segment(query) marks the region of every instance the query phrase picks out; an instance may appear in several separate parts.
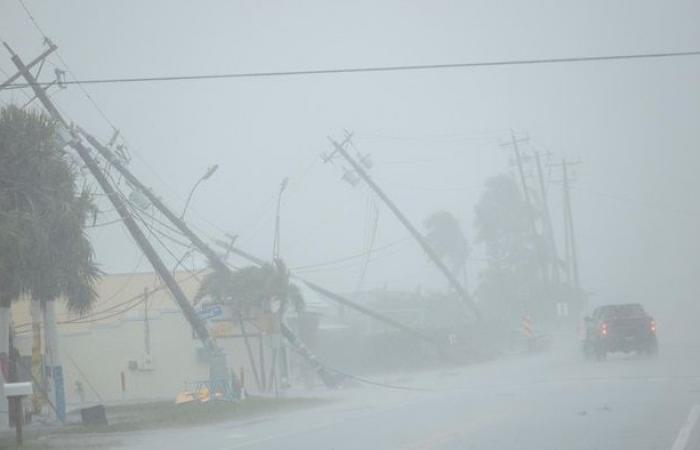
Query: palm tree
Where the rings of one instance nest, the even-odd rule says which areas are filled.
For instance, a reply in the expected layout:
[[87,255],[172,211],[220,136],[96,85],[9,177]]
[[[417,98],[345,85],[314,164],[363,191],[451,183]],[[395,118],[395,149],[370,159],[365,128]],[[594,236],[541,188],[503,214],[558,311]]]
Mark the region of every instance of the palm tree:
[[83,229],[90,214],[95,212],[90,193],[86,189],[78,190],[76,181],[79,175],[76,165],[67,157],[51,120],[45,116],[11,106],[0,110],[0,228],[0,342],[0,356],[10,353],[6,340],[9,332],[10,304],[24,294],[30,295],[35,303],[33,320],[37,319],[36,302],[44,303],[47,352],[50,356],[48,367],[54,381],[59,418],[63,419],[65,411],[62,381],[62,369],[58,349],[54,301],[62,297],[66,299],[69,311],[81,314],[89,310],[96,298],[94,284],[100,273],[94,261],[92,247]]
[[265,264],[261,266],[247,266],[232,272],[214,269],[204,277],[195,298],[196,302],[208,297],[216,302],[233,306],[234,317],[239,323],[246,347],[254,378],[259,389],[265,389],[264,363],[260,360],[260,372],[259,373],[245,326],[245,322],[257,314],[271,312],[276,325],[280,325],[287,308],[290,304],[298,313],[304,310],[304,300],[298,287],[289,281],[289,273],[284,263],[280,260],[275,260],[274,264]]
[[510,327],[519,321],[525,307],[531,315],[536,313],[542,301],[538,259],[540,253],[544,248],[543,241],[533,233],[529,208],[515,180],[510,175],[497,175],[485,181],[485,188],[475,209],[476,242],[484,246],[490,262],[480,275],[478,294],[488,314],[504,324],[504,328]]

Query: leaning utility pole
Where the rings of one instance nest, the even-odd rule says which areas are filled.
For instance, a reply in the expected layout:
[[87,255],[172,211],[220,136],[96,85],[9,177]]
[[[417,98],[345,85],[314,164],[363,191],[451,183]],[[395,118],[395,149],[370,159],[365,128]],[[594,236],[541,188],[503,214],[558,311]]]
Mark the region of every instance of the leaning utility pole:
[[[291,277],[301,281],[312,290],[326,298],[370,317],[418,339],[441,351],[441,348],[435,340],[389,317],[354,302],[317,284],[295,275],[291,274]],[[226,248],[231,252],[259,266],[265,264],[265,261],[247,252],[235,247],[230,246]]]
[[330,138],[329,139],[335,150],[333,151],[338,153],[350,164],[352,168],[367,184],[388,207],[410,233],[431,260],[443,274],[466,306],[471,310],[475,317],[479,320],[481,316],[480,312],[476,305],[461,285],[454,275],[448,268],[425,239],[393,202],[373,180],[369,176],[362,166],[354,160],[345,149],[345,145],[350,139],[352,135],[348,135],[343,143],[341,144]]
[[[209,262],[213,269],[231,273],[231,270],[218,254],[195,233],[191,230],[184,220],[170,210],[160,198],[129,171],[118,157],[107,147],[103,145],[93,136],[78,126],[77,130],[100,155],[127,180],[132,187],[142,193],[151,203],[158,210],[189,239],[198,250],[202,252]],[[386,324],[409,334],[439,349],[438,344],[432,339],[383,315],[370,310],[343,297],[312,283],[304,281],[311,288],[321,289],[325,296],[330,300],[341,303]],[[296,338],[290,339],[294,334],[283,322],[282,329],[284,336],[311,364],[328,386],[334,378],[315,358],[305,346],[299,347],[300,340]],[[266,264],[264,260],[232,246],[227,249],[232,253],[258,265]],[[42,104],[46,100],[45,106],[51,111],[55,109],[49,99],[43,94]],[[188,321],[192,319],[201,322],[198,316],[185,314]],[[203,324],[200,328],[192,324],[193,329],[208,332]],[[32,87],[35,91],[41,89],[34,80]],[[115,195],[107,195],[111,199],[122,200]],[[164,281],[171,277],[170,272],[166,270],[167,274]],[[139,232],[138,227],[132,219],[133,225]],[[51,43],[51,52],[56,49]],[[75,136],[75,140],[79,143],[79,136]],[[37,57],[32,64],[39,62]],[[10,79],[17,79],[21,74]],[[166,282],[169,288],[173,285]],[[180,289],[175,284],[175,289]],[[124,219],[125,225],[128,221]]]
[[[95,149],[135,188],[145,195],[154,206],[203,253],[214,269],[230,273],[230,268],[224,263],[219,255],[195,233],[191,230],[187,223],[169,209],[162,200],[158,197],[128,170],[114,154],[94,137],[79,127],[78,130]],[[321,293],[327,298],[333,301],[338,302],[402,331],[410,334],[434,346],[435,342],[431,339],[387,317],[363,307],[353,302],[312,283],[304,281],[311,288]],[[265,260],[230,245],[227,250],[257,265],[265,265]],[[285,336],[290,335],[286,332]]]
[[[185,221],[175,214],[165,205],[163,201],[133,175],[106,146],[102,145],[94,136],[79,128],[79,131],[94,148],[135,188],[142,192],[156,208],[192,242],[194,246],[202,252],[215,270],[219,270],[231,274],[231,269],[222,260],[220,256],[194,232],[190,228]],[[325,296],[331,300],[338,302],[342,299],[346,305],[365,314],[371,313],[370,316],[402,331],[407,332],[431,344],[436,345],[433,340],[384,316],[369,310],[336,294]],[[296,346],[301,355],[310,361],[314,360],[312,364],[318,372],[323,368],[319,365],[305,347],[300,349],[295,343],[300,342],[298,338],[290,340],[289,336],[294,335],[290,329],[284,329],[283,334],[290,343]],[[230,245],[228,251],[258,265],[266,264],[264,260]],[[328,380],[332,378],[329,374],[319,372],[319,376],[328,384]],[[288,328],[283,322],[282,327]],[[318,287],[312,283],[311,286]],[[325,292],[331,292],[324,289]]]
[[550,260],[553,280],[557,286],[560,282],[557,249],[556,242],[554,236],[546,189],[545,186],[539,151],[534,152],[538,176],[543,208],[543,219],[544,227],[550,249]]
[[[525,202],[533,240],[535,240],[538,235],[534,209],[526,179],[524,172],[523,161],[519,146],[514,131],[511,129],[511,143],[503,145],[512,145],[514,151],[516,163],[523,193],[523,197]],[[537,252],[538,256],[538,261],[543,279],[544,280],[548,278],[546,265],[541,256],[540,252]]]
[[212,356],[212,371],[220,374],[225,372],[225,359],[215,342],[211,337],[206,327],[164,263],[135,221],[119,193],[115,190],[96,162],[88,148],[81,142],[80,137],[69,125],[59,112],[20,58],[7,44],[3,42],[20,74],[32,88],[35,94],[52,117],[61,127],[66,144],[72,147],[78,154],[109,199],[130,233],[153,267],[164,282],[197,336]]
[[520,151],[517,140],[513,131],[511,129],[511,144],[513,147],[516,158],[517,168],[518,166],[519,177],[521,182],[523,193],[524,198],[527,205],[533,230],[533,232],[536,232],[536,228],[535,224],[533,208],[530,196],[529,191],[524,173],[523,163]]
[[[169,209],[162,200],[158,197],[128,170],[114,154],[94,137],[78,127],[79,131],[94,148],[136,189],[143,193],[156,208],[192,242],[194,246],[202,252],[215,270],[220,270],[231,274],[230,268],[224,263],[219,255],[195,233],[191,230],[187,223]],[[258,265],[266,264],[264,260],[230,245],[226,250]],[[373,318],[405,332],[409,328],[399,324],[386,316],[370,311]],[[343,299],[345,305],[367,315],[369,310],[347,299]],[[436,343],[431,339],[411,330],[411,334],[433,345]],[[342,297],[335,294],[331,296],[325,296],[331,300],[338,302]],[[291,330],[286,330],[285,337],[290,336]]]

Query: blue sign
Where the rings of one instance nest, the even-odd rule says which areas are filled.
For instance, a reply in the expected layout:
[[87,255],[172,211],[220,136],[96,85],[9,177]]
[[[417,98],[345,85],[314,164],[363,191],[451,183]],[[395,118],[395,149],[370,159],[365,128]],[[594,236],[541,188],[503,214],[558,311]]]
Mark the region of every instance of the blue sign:
[[218,304],[214,304],[212,305],[203,305],[201,309],[198,313],[202,320],[207,320],[215,317],[222,316],[223,312],[222,306]]
[[57,418],[62,422],[65,422],[66,418],[66,406],[64,386],[63,367],[61,366],[55,366],[51,369],[54,383],[55,395],[55,402]]

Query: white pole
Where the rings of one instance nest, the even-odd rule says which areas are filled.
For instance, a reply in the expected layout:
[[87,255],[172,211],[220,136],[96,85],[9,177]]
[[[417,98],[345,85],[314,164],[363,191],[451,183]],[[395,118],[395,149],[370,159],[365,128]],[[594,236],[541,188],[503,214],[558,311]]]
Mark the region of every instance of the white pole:
[[57,418],[62,422],[65,420],[65,396],[63,375],[63,371],[58,342],[58,335],[55,310],[55,300],[45,302],[44,315],[44,319],[46,340],[47,368],[49,372],[55,398],[55,402]]
[[0,306],[0,364],[2,364],[3,370],[0,370],[0,430],[9,428],[9,404],[4,395],[4,385],[5,380],[3,372],[5,370],[9,370],[9,337],[11,317],[11,308],[8,306]]

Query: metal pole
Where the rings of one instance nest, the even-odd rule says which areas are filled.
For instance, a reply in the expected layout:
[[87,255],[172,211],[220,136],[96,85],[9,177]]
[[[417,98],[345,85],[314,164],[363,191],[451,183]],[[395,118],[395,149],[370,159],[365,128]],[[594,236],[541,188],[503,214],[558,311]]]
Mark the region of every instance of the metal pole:
[[284,178],[280,185],[277,202],[276,213],[276,217],[275,230],[273,244],[273,260],[279,259],[280,247],[280,219],[281,201],[282,195],[286,188],[288,183],[288,178]]
[[179,219],[183,220],[194,193],[199,185],[204,181],[211,177],[211,176],[218,168],[218,164],[213,166],[209,167],[207,171],[203,176],[199,178],[190,191],[184,207],[182,212]]
[[204,179],[200,178],[194,185],[192,189],[190,191],[184,207],[182,212],[180,216],[181,219],[184,219],[187,209],[191,201],[193,195],[196,189],[199,185]]
[[481,319],[481,314],[473,301],[456,278],[426,241],[420,233],[381,189],[369,176],[361,165],[354,160],[345,149],[344,146],[334,140],[329,138],[335,149],[352,167],[368,185],[389,208],[407,229],[423,250],[447,279],[452,288],[455,290],[463,302],[472,312],[477,319]]

